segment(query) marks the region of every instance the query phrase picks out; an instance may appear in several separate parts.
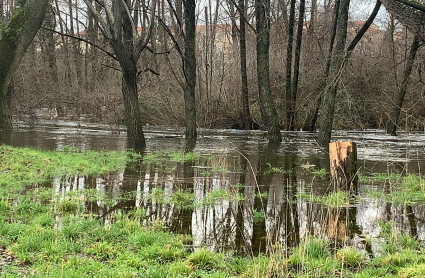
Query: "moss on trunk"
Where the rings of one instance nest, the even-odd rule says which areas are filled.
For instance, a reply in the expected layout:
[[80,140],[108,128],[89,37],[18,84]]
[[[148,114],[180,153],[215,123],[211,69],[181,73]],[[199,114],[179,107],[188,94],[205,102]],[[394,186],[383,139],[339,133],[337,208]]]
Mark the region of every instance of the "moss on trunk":
[[[16,8],[9,23],[4,25],[1,30],[0,37],[0,115],[2,115],[2,103],[7,91],[8,85],[11,79],[26,51],[40,27],[45,15],[49,0],[28,0],[26,1],[18,1]],[[0,128],[2,124],[2,120],[0,117]]]

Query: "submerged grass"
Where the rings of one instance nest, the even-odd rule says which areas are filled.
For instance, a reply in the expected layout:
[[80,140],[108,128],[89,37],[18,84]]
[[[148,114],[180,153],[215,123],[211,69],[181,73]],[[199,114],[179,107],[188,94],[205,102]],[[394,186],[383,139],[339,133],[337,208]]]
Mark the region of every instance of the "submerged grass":
[[[127,162],[137,156],[113,152],[86,152],[70,149],[60,152],[49,152],[0,146],[0,248],[0,277],[227,277],[362,277],[425,277],[425,253],[418,239],[394,232],[392,222],[380,223],[383,251],[381,256],[374,258],[365,252],[349,246],[336,248],[332,239],[316,238],[312,236],[304,238],[296,248],[289,249],[277,245],[270,247],[268,253],[250,257],[239,257],[231,253],[213,252],[204,248],[192,249],[190,236],[171,234],[161,222],[146,221],[147,212],[139,208],[116,212],[113,220],[107,224],[93,215],[84,213],[83,196],[79,193],[72,192],[60,197],[56,196],[52,188],[38,186],[58,175],[94,175],[114,171],[122,171]],[[221,189],[212,190],[201,200],[196,200],[193,191],[176,191],[170,196],[166,195],[163,189],[155,189],[149,195],[150,199],[158,203],[171,203],[184,209],[194,209],[198,202],[204,206],[219,205],[221,200],[232,198],[242,199],[237,193],[243,184],[233,185],[231,192]],[[324,205],[341,207],[349,205],[349,195],[342,191],[319,197],[300,192],[298,196]],[[407,176],[400,188],[408,194],[416,192],[424,193],[424,182],[421,177]],[[108,201],[106,196],[100,196],[95,190],[89,189],[84,192],[84,201],[93,201],[101,198]],[[253,214],[254,225],[265,222],[267,216],[265,211],[254,209]],[[182,157],[178,155],[171,159],[196,160],[198,156]],[[13,263],[4,263],[3,254],[14,257]],[[32,185],[32,190],[21,194],[23,187]]]
[[298,193],[297,194],[297,199],[302,200],[300,199],[305,200],[314,203],[329,207],[345,207],[350,206],[351,197],[349,192],[343,191],[332,192],[326,195],[321,196],[305,192],[306,191],[302,191]]
[[15,148],[4,145],[0,145],[0,190],[4,190],[5,187],[10,187],[19,190],[28,185],[34,185],[43,183],[49,181],[54,177],[64,175],[98,175],[112,171],[123,171],[128,158],[127,153],[110,151],[105,152],[91,151],[73,151],[75,152],[65,151],[60,152],[54,151],[43,151],[27,148]]

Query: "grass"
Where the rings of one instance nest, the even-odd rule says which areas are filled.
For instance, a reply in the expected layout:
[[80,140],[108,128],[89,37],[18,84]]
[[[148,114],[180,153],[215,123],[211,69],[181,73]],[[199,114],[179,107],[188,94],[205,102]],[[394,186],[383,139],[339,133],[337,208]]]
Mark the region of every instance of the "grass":
[[[57,176],[100,175],[113,171],[122,171],[127,163],[141,158],[127,153],[105,152],[87,152],[70,148],[60,152],[49,152],[0,146],[0,246],[6,246],[6,253],[14,258],[13,264],[0,264],[0,277],[237,277],[241,278],[286,277],[425,277],[425,253],[419,240],[397,232],[392,222],[380,223],[382,246],[382,254],[376,257],[346,244],[336,246],[333,238],[318,238],[311,235],[306,237],[294,248],[287,248],[278,244],[268,247],[269,252],[255,256],[240,257],[234,252],[214,252],[204,247],[194,249],[190,235],[180,235],[169,232],[164,222],[148,219],[149,213],[142,208],[132,208],[114,211],[112,220],[106,224],[95,215],[85,212],[84,203],[100,201],[112,206],[116,203],[105,194],[101,194],[95,189],[78,190],[59,195],[45,184]],[[228,190],[216,189],[206,192],[200,200],[191,189],[180,189],[177,185],[171,195],[159,187],[151,190],[145,197],[156,204],[169,204],[180,210],[201,210],[221,204],[222,200],[243,201],[244,197],[238,191],[244,188],[244,184],[233,184]],[[395,186],[388,196],[389,200],[399,200],[405,205],[425,199],[425,182],[420,176],[407,176],[399,179],[377,179],[390,181]],[[331,207],[350,206],[350,196],[345,192],[340,191],[321,196],[299,192],[297,197]],[[251,210],[253,225],[263,225],[269,211],[260,208]],[[167,159],[174,159],[180,163],[197,160],[200,156],[193,154],[188,156],[181,154],[166,154]],[[156,163],[165,155],[150,155],[151,162]],[[136,197],[132,191],[122,199]],[[255,198],[268,198],[267,194],[258,194]],[[313,174],[319,177],[321,173]]]
[[326,195],[321,196],[308,193],[304,191],[302,191],[297,194],[297,198],[300,199],[305,200],[309,202],[316,203],[324,206],[331,207],[344,207],[351,206],[351,200],[349,192],[342,191],[332,192]]
[[389,182],[390,186],[388,190],[380,190],[380,191],[369,189],[366,190],[367,195],[379,199],[383,199],[396,205],[411,205],[417,203],[425,203],[425,180],[421,175],[411,174],[406,176],[394,175],[390,175],[386,177],[382,174],[378,174],[374,176],[379,178],[376,180],[382,181]]
[[66,174],[71,176],[78,175],[91,175],[95,176],[112,171],[123,171],[128,158],[126,153],[109,151],[110,152],[83,151],[73,152],[65,151],[61,152],[49,151],[42,151],[26,148],[15,148],[3,145],[0,145],[0,193],[4,192],[6,188],[12,188],[19,190],[28,185],[36,185],[51,181],[54,177],[61,176]]

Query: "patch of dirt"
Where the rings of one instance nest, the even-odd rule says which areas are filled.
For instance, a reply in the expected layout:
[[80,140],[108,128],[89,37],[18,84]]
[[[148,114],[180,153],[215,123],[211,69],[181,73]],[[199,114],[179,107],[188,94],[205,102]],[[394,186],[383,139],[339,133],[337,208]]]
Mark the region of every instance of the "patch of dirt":
[[13,256],[12,251],[8,250],[6,246],[0,246],[0,273],[2,273],[7,270],[5,269],[10,266],[14,266],[17,267],[15,275],[16,274],[18,274],[23,277],[27,277],[29,273],[28,265],[21,262]]

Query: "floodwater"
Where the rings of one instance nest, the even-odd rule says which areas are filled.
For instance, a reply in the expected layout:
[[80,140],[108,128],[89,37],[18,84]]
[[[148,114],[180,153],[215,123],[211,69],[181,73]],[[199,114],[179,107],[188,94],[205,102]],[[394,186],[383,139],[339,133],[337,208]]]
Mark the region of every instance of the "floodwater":
[[[286,246],[294,246],[302,239],[310,235],[320,236],[356,246],[376,255],[382,248],[379,221],[392,222],[395,229],[425,241],[425,204],[397,205],[366,195],[367,190],[384,191],[386,186],[382,183],[360,180],[359,185],[360,199],[348,207],[338,209],[318,205],[298,198],[300,192],[322,196],[330,191],[328,179],[313,173],[321,169],[329,169],[327,154],[320,150],[316,142],[317,134],[301,132],[282,132],[284,140],[279,147],[268,146],[262,131],[219,130],[201,129],[194,151],[202,155],[199,159],[189,162],[174,162],[170,160],[127,167],[123,173],[111,173],[98,177],[56,177],[52,185],[57,194],[64,196],[68,191],[93,189],[108,199],[82,201],[86,211],[97,215],[107,225],[118,211],[136,207],[146,210],[146,219],[162,222],[173,232],[191,235],[194,248],[204,247],[222,251],[233,250],[243,254],[255,254],[266,251],[270,243],[280,243]],[[393,173],[420,173],[425,171],[425,135],[421,133],[408,133],[394,137],[388,136],[381,130],[339,131],[333,133],[333,140],[349,140],[357,143],[359,172],[364,176],[370,176],[374,173],[389,175]],[[27,146],[52,150],[69,146],[83,149],[106,150],[126,150],[126,138],[123,129],[113,132],[105,125],[59,121],[46,121],[30,127],[21,124],[19,129],[3,134],[3,143],[15,146]],[[185,150],[184,129],[165,127],[146,127],[147,153],[159,151],[175,152]],[[190,193],[192,206],[182,206],[171,201],[176,192]]]

